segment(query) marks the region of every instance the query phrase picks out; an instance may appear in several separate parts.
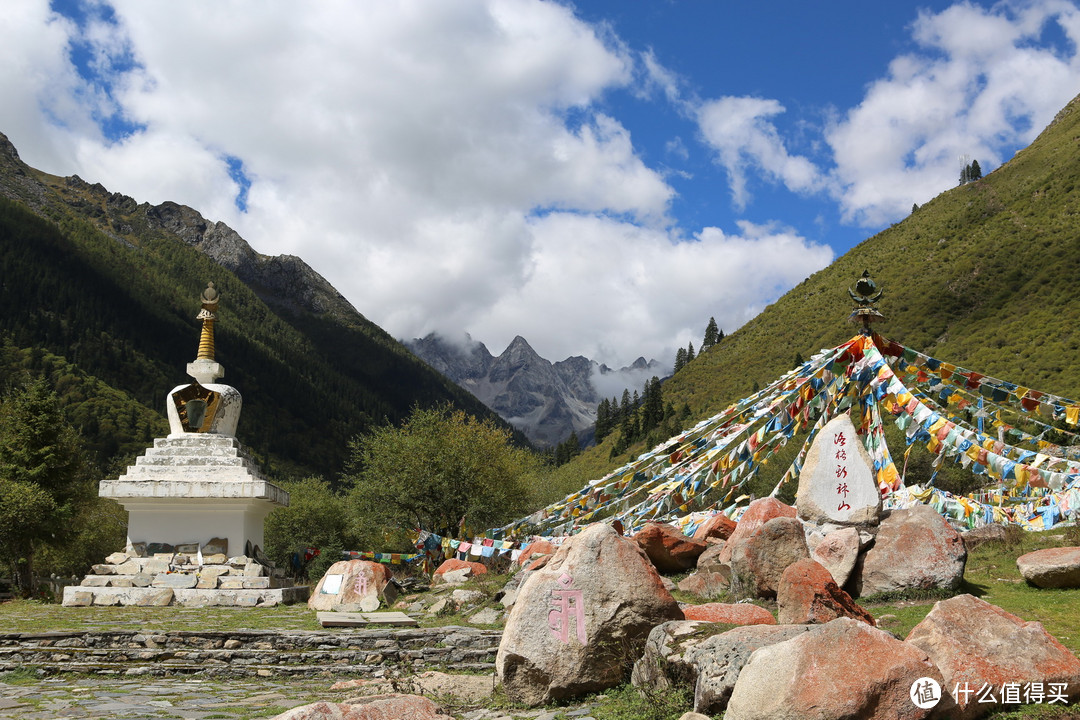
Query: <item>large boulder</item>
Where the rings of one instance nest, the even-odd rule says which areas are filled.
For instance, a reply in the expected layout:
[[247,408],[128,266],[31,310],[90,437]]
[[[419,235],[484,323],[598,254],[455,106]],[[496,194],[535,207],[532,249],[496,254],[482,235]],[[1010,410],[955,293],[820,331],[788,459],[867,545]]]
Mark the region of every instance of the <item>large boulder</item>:
[[309,608],[316,611],[363,612],[372,612],[378,609],[382,603],[391,605],[397,597],[396,587],[391,581],[392,575],[387,567],[378,563],[361,560],[344,560],[333,563],[319,581],[308,600]]
[[561,547],[545,567],[534,572],[523,584],[509,615],[496,658],[496,671],[510,700],[534,706],[612,687],[623,682],[652,628],[666,621],[684,619],[681,611],[641,548],[606,524],[594,523]]
[[777,623],[771,612],[762,607],[748,603],[708,603],[699,605],[682,605],[683,613],[687,620],[691,620],[743,626],[748,625],[768,624],[772,625]]
[[677,528],[665,523],[647,523],[632,539],[639,545],[660,573],[675,573],[684,571],[695,566],[697,558],[703,553],[707,546],[703,540],[697,540],[683,535]]
[[1016,563],[1021,575],[1030,583],[1042,588],[1073,588],[1080,587],[1080,547],[1063,547],[1061,548],[1050,548],[1027,553],[1018,557]]
[[730,574],[730,570],[729,561],[721,561],[720,556],[723,552],[726,545],[726,541],[716,541],[709,544],[705,551],[697,557],[696,566],[697,571],[718,572],[724,572]]
[[737,523],[722,513],[718,513],[705,521],[694,531],[693,539],[707,542],[710,538],[722,540],[727,540],[735,530]]
[[734,547],[739,543],[753,535],[760,527],[770,520],[779,517],[796,517],[796,509],[772,497],[768,497],[755,500],[749,504],[737,524],[735,529],[726,541],[725,546],[715,560],[722,564],[729,564]]
[[488,573],[487,567],[483,563],[448,558],[434,571],[432,584],[461,584],[474,577]]
[[777,593],[778,619],[780,624],[824,624],[841,617],[849,617],[876,626],[872,615],[853,601],[850,595],[840,588],[827,569],[814,560],[802,558],[785,569],[780,581]]
[[858,530],[852,527],[848,527],[830,532],[811,550],[811,558],[819,563],[827,569],[838,586],[843,587],[850,576],[856,564],[861,546]]
[[[861,720],[888,719],[917,719],[927,717],[932,710],[919,708],[911,699],[911,687],[922,678],[930,678],[943,686],[942,676],[924,651],[885,632],[850,618],[840,618],[797,637],[753,651],[738,677],[727,705],[725,720],[791,720],[857,718]],[[933,711],[945,709],[941,703]]]
[[[520,567],[524,567],[537,560],[539,560],[554,554],[555,550],[555,546],[543,539],[539,539],[531,542],[522,548],[520,555],[518,556],[517,563]],[[532,569],[537,569],[543,565],[539,565]]]
[[738,597],[774,598],[776,594],[781,576],[786,568],[797,560],[809,557],[802,523],[794,517],[780,516],[767,521],[751,535],[741,540],[730,539],[727,544],[735,546],[731,556],[731,591]]
[[960,536],[939,513],[924,504],[905,509],[894,510],[882,519],[873,545],[860,556],[850,581],[854,596],[865,596],[885,592],[910,589],[957,589],[962,581],[967,553]]
[[808,631],[810,626],[753,625],[736,628],[711,637],[687,647],[683,652],[684,662],[694,671],[694,711],[720,717],[724,711],[736,682],[746,662],[757,649],[792,639]]
[[[1042,681],[1045,691],[1052,694],[1057,688],[1071,702],[1080,697],[1080,659],[1044,630],[1039,622],[1028,622],[972,595],[961,595],[937,603],[927,616],[909,634],[905,641],[925,651],[944,676],[944,688],[951,693],[957,689],[955,700],[958,706],[952,716],[964,720],[986,714],[1000,703],[1004,684],[1015,683],[1018,695],[1021,685]],[[992,686],[990,696],[979,696],[984,685]]]

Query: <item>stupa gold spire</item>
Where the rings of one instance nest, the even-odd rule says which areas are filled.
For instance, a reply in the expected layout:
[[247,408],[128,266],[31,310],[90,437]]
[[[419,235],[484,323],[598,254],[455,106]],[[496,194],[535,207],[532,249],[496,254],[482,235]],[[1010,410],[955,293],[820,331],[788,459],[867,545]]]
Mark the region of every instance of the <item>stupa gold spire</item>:
[[217,308],[220,296],[213,282],[209,282],[207,288],[201,293],[201,310],[197,317],[202,323],[198,352],[196,360],[215,361],[214,326],[216,319],[214,312]]

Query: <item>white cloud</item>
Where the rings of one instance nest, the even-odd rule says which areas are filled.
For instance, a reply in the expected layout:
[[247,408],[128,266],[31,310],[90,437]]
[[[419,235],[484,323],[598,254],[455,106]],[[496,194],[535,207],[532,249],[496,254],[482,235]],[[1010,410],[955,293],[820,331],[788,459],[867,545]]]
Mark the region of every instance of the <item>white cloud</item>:
[[[1080,91],[1080,59],[1076,50],[1080,34],[1080,18],[1073,4],[1053,1],[1022,4],[1005,3],[986,8],[962,2],[937,14],[921,12],[911,31],[920,51],[902,55],[890,64],[888,76],[871,84],[863,101],[826,132],[834,155],[835,196],[846,219],[872,227],[905,216],[914,202],[922,203],[957,183],[964,155],[978,160],[985,173],[1009,158],[1004,153],[1030,143],[1060,109]],[[1048,24],[1057,24],[1069,41],[1069,48],[1060,50],[1035,44]]]
[[737,208],[744,209],[751,198],[747,180],[749,172],[759,172],[769,180],[782,182],[789,190],[802,193],[814,190],[820,182],[819,172],[812,162],[805,157],[789,154],[778,131],[768,119],[784,112],[784,108],[777,100],[749,97],[724,97],[702,103],[697,109],[697,120],[705,143],[715,151],[717,163],[723,166],[728,175],[733,202]]
[[[832,258],[830,251],[781,226],[706,220],[738,231],[680,226],[672,216],[677,178],[704,182],[684,141],[688,121],[726,172],[736,209],[747,208],[759,183],[779,184],[804,197],[837,204],[854,223],[886,223],[956,182],[958,153],[973,156],[989,171],[1018,140],[1029,141],[1080,88],[1076,54],[1080,22],[1075,6],[1055,0],[985,9],[964,3],[918,17],[910,29],[916,50],[896,58],[859,103],[823,131],[798,117],[786,125],[808,130],[797,145],[781,134],[787,106],[806,108],[808,103],[758,97],[697,98],[691,80],[669,70],[652,50],[630,49],[605,26],[585,24],[567,5],[539,0],[388,0],[376,2],[219,0],[201,4],[151,0],[86,0],[94,20],[81,27],[50,12],[47,0],[13,0],[0,17],[0,125],[31,165],[59,174],[75,173],[146,202],[182,202],[234,227],[260,252],[299,254],[338,287],[359,310],[398,337],[469,332],[497,352],[518,333],[551,360],[581,353],[618,368],[641,355],[669,361],[676,348],[699,342],[710,315],[728,332]],[[681,123],[649,149],[675,167],[648,166],[615,94],[659,110],[646,125],[672,110]],[[241,188],[229,174],[227,157],[239,159],[250,182],[245,213],[233,203]],[[71,41],[91,53],[86,80],[69,61]],[[1054,51],[1035,38],[1050,22],[1068,40]],[[117,139],[102,131],[118,123],[131,131]]]
[[717,228],[705,228],[692,242],[673,242],[667,233],[597,216],[554,213],[530,222],[533,252],[525,281],[502,296],[499,303],[478,314],[467,330],[475,337],[485,337],[490,348],[502,348],[519,332],[523,317],[529,316],[529,341],[536,347],[548,348],[552,360],[578,353],[615,367],[630,363],[638,355],[670,362],[676,348],[692,342],[699,347],[708,318],[714,316],[727,333],[743,324],[784,291],[831,262],[832,252],[828,247],[812,244],[790,229],[740,223],[740,235],[727,234]]

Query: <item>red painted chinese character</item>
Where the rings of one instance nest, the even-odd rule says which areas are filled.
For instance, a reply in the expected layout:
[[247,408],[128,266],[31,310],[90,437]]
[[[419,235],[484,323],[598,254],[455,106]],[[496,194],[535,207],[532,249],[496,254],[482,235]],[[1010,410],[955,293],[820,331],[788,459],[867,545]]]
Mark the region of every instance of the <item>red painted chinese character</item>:
[[846,438],[843,432],[834,433],[833,441],[834,445],[845,446],[846,444]]
[[587,642],[583,601],[583,594],[581,590],[572,588],[573,581],[570,575],[563,573],[558,580],[559,587],[551,591],[551,607],[548,620],[549,628],[554,637],[565,644],[569,642],[569,621],[574,620],[577,640],[583,645]]
[[847,478],[847,473],[846,466],[837,466],[836,473],[836,478]]

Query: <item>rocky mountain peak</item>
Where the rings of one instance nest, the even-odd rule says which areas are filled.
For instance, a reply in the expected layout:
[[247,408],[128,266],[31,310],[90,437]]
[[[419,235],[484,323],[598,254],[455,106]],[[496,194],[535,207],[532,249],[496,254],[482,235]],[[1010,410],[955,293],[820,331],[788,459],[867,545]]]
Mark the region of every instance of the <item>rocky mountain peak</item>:
[[[500,355],[493,357],[484,345],[467,336],[464,343],[451,341],[433,332],[424,338],[403,342],[409,349],[432,367],[473,394],[482,402],[524,433],[535,444],[544,448],[556,445],[575,433],[583,444],[591,442],[600,397],[592,381],[593,376],[609,369],[583,356],[572,356],[553,364],[540,356],[522,336],[516,336]],[[620,371],[640,375],[639,370],[655,366],[641,358],[640,363]]]

